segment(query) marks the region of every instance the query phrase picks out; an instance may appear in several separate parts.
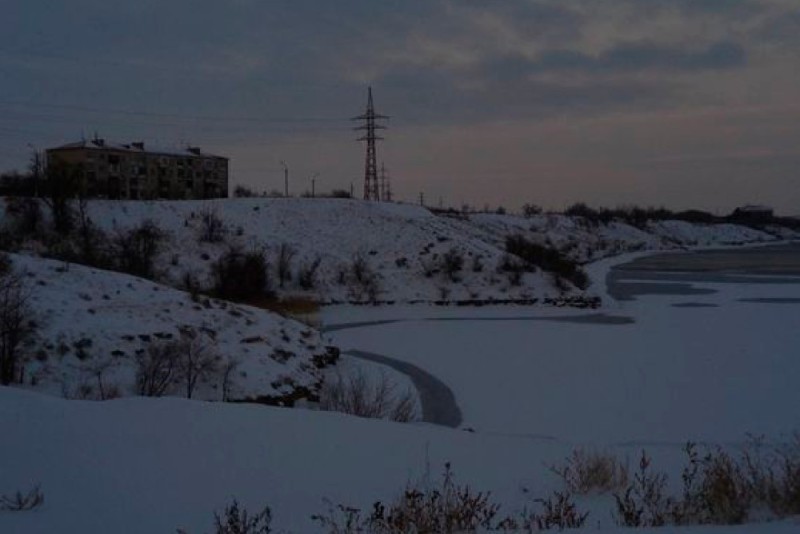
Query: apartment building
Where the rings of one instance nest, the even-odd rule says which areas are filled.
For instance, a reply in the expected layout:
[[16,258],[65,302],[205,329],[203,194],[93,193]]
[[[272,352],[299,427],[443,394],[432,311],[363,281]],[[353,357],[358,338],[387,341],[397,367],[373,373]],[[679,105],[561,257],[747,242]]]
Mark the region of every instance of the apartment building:
[[118,199],[195,199],[224,198],[228,196],[228,158],[205,153],[198,147],[173,150],[145,147],[144,142],[134,142],[127,144],[112,144],[98,137],[52,148],[45,150],[48,169],[77,173],[81,189],[87,197]]

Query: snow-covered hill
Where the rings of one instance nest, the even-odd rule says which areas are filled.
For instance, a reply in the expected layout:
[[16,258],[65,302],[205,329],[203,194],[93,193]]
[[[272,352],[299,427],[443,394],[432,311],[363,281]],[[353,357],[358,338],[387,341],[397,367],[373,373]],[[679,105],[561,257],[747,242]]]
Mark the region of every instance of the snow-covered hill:
[[[163,346],[191,335],[196,348],[214,360],[213,371],[200,381],[192,397],[210,400],[233,400],[260,397],[279,397],[301,387],[313,389],[321,377],[314,358],[319,362],[327,352],[319,333],[303,324],[260,309],[203,297],[192,298],[190,294],[137,277],[29,256],[11,255],[14,270],[23,276],[32,318],[37,326],[34,337],[24,352],[31,356],[25,370],[24,385],[60,396],[95,399],[136,394],[136,358],[159,344]],[[165,394],[182,396],[186,388],[174,383]]]
[[[516,279],[500,266],[509,264],[504,242],[508,236],[518,234],[531,241],[557,250],[572,261],[583,263],[624,252],[738,244],[778,239],[775,234],[731,224],[704,225],[678,221],[651,222],[636,228],[623,222],[597,223],[578,217],[550,214],[527,218],[511,215],[477,214],[466,216],[440,216],[420,206],[342,199],[260,198],[205,201],[89,201],[88,216],[110,238],[149,219],[166,232],[168,237],[157,258],[156,278],[174,287],[184,288],[186,280],[196,280],[205,288],[211,287],[213,264],[230,249],[266,251],[274,289],[281,295],[305,295],[323,303],[381,301],[386,302],[443,301],[556,301],[564,297],[582,296],[586,293],[548,272],[533,268]],[[281,250],[288,253],[290,278],[280,285],[277,271]],[[209,217],[222,223],[215,240],[201,240]],[[366,272],[366,280],[357,280],[354,271],[356,263]],[[449,255],[457,265],[448,272],[445,262]],[[780,237],[800,237],[796,233],[783,229]],[[28,251],[41,252],[42,246],[27,244]],[[300,272],[315,273],[302,284]],[[5,211],[4,216],[7,227],[13,223]]]

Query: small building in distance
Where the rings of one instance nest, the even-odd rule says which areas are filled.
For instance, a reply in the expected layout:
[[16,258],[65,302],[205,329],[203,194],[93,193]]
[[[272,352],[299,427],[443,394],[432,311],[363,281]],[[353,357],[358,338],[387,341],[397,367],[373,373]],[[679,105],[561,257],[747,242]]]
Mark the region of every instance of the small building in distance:
[[228,158],[205,153],[198,147],[175,150],[146,148],[144,142],[133,142],[129,144],[113,144],[97,138],[46,149],[46,162],[49,169],[76,173],[83,194],[91,198],[128,199],[195,199],[226,198],[228,194]]
[[745,205],[735,209],[731,215],[731,219],[735,221],[756,222],[770,221],[774,216],[774,212],[772,208],[766,206],[756,205]]

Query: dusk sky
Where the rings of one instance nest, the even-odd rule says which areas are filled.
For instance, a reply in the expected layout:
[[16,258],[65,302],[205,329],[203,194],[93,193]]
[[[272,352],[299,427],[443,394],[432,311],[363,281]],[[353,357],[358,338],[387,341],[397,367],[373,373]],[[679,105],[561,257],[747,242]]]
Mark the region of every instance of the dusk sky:
[[231,158],[231,182],[264,191],[283,188],[282,159],[289,164],[292,193],[303,193],[316,172],[318,190],[362,188],[364,152],[348,118],[363,113],[368,85],[372,85],[378,111],[391,116],[378,156],[390,171],[396,198],[415,202],[422,191],[430,204],[520,207],[526,201],[557,210],[579,201],[607,207],[630,204],[707,209],[721,214],[745,203],[767,204],[786,215],[800,214],[800,8],[799,0],[425,0],[140,0],[123,2],[110,0],[3,0],[0,29],[0,170],[25,167],[31,146],[46,148],[97,134],[109,140],[171,146],[189,143]]

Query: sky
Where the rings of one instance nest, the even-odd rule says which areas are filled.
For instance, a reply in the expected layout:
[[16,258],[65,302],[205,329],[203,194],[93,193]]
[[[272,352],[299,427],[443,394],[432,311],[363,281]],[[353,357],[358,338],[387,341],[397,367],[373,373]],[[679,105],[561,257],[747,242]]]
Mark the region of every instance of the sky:
[[291,193],[302,194],[316,175],[317,191],[363,188],[364,148],[349,118],[364,113],[368,85],[373,87],[377,111],[390,116],[377,155],[389,172],[397,199],[434,205],[519,208],[524,202],[560,210],[576,202],[613,207],[633,204],[677,209],[696,208],[723,214],[744,203],[766,204],[787,215],[800,215],[800,3],[796,0],[439,0],[134,0],[0,0],[0,170],[23,169],[33,147],[41,149],[97,135],[118,142],[142,141],[151,146],[199,145],[207,151],[231,158],[231,182],[262,191],[283,189],[283,160],[289,168]]

